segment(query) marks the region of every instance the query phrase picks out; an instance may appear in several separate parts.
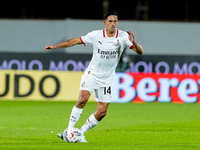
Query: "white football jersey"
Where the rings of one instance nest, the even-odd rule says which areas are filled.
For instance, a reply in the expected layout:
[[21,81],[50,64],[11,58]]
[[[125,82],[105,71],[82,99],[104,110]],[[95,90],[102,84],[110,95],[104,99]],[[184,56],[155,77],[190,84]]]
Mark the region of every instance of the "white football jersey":
[[85,71],[85,74],[90,74],[94,76],[98,82],[102,83],[103,84],[110,84],[112,83],[113,75],[114,77],[116,67],[119,61],[121,55],[125,48],[127,47],[131,48],[133,45],[131,41],[130,41],[128,37],[128,33],[125,32],[117,29],[114,37],[107,37],[106,31],[105,29],[103,30],[97,30],[90,32],[86,35],[85,36],[81,36],[80,38],[83,44],[86,46],[86,44],[92,44],[93,46],[93,55],[90,63],[88,67]]

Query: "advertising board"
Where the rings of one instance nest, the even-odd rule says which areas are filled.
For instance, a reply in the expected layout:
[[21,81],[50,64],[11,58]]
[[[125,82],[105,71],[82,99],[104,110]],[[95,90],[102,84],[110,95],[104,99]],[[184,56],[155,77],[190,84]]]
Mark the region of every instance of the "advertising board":
[[154,73],[150,74],[138,73],[117,73],[114,78],[113,85],[113,93],[112,102],[122,102],[120,103],[133,101],[134,102],[162,102],[185,103],[200,103],[200,76],[198,75],[189,75],[191,74],[186,75],[172,74],[173,73],[167,74],[158,74]]
[[[200,103],[200,76],[192,74],[185,75],[173,74],[172,73],[166,74],[162,73],[158,74],[154,73],[150,74],[144,73],[117,73],[114,77],[112,89],[112,102],[121,103],[132,102],[162,102],[185,103]],[[34,100],[67,101],[77,101],[79,93],[79,83],[83,72],[41,71],[22,71],[8,70],[4,71],[0,70],[0,99],[5,100]],[[94,95],[92,95],[89,101],[94,101]]]
[[[79,90],[79,83],[83,72],[64,72],[42,71],[23,71],[8,70],[4,71],[0,71],[0,99],[5,100],[47,100],[54,101],[52,100],[63,101],[76,101],[78,100]],[[92,100],[94,96],[92,94],[91,99]]]
[[[0,53],[0,70],[10,70],[14,69],[19,70],[40,70],[61,71],[85,71],[90,62],[92,55],[90,54],[76,54],[56,53]],[[130,65],[126,72],[145,73],[163,73],[186,74],[200,74],[200,69],[199,56],[193,56],[159,55],[146,55],[142,56],[134,55],[129,55],[130,61]]]

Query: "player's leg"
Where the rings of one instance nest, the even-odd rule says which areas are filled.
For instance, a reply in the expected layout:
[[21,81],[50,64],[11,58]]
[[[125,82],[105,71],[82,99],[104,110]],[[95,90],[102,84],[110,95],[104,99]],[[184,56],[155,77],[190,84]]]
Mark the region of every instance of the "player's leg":
[[[88,130],[93,128],[94,127],[106,116],[108,107],[111,101],[111,86],[107,86],[109,87],[101,87],[97,89],[94,90],[95,94],[95,98],[97,102],[97,108],[96,112],[89,117],[86,122],[81,128],[80,130],[82,135],[84,135],[87,130],[88,132]],[[105,89],[109,89],[109,91],[108,92],[104,92],[108,90]]]
[[78,108],[81,108],[79,109],[83,108],[89,99],[90,95],[91,95],[89,91],[87,90],[81,90],[80,92],[79,99],[76,104],[75,106]]
[[109,103],[97,102],[97,111],[88,118],[86,122],[81,128],[80,130],[82,135],[84,135],[87,130],[88,132],[88,130],[93,128],[106,116],[108,105],[109,107]]
[[[76,123],[79,119],[82,113],[83,109],[83,108],[87,102],[90,96],[90,92],[86,90],[81,90],[79,95],[79,99],[76,104],[73,108],[70,116],[69,125],[68,123],[68,128],[73,127],[74,127]],[[62,139],[63,139],[63,133],[58,133],[57,136]]]
[[76,104],[73,108],[71,113],[69,122],[68,127],[74,127],[76,123],[79,119],[82,113],[83,109],[83,108],[87,102],[93,90],[93,83],[94,85],[93,81],[94,81],[91,75],[87,74],[85,75],[83,75],[80,82],[80,85],[79,92],[80,90],[79,99]]
[[90,92],[86,90],[81,90],[80,92],[79,99],[76,104],[73,108],[71,113],[69,122],[68,127],[68,128],[70,127],[74,127],[76,123],[79,119],[82,113],[83,109],[83,108],[87,102],[90,96]]
[[[83,109],[83,108],[87,102],[93,90],[93,79],[89,74],[87,75],[83,75],[80,82],[80,90],[79,88],[80,93],[79,95],[79,99],[73,108],[71,113],[69,121],[68,128],[73,127],[74,127],[76,123],[79,119],[82,113]],[[62,139],[63,139],[63,133],[58,133],[57,136]]]
[[94,114],[94,116],[96,119],[96,120],[100,121],[106,116],[108,107],[110,103],[98,102],[97,103],[97,110]]

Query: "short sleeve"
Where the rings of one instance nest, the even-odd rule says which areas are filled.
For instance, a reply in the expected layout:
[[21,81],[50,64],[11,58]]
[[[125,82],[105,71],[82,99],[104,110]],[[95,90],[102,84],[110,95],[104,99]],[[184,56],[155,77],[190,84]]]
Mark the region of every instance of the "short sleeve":
[[80,37],[81,41],[84,45],[85,46],[88,44],[92,44],[92,40],[93,36],[92,32],[89,32],[87,35],[83,36]]

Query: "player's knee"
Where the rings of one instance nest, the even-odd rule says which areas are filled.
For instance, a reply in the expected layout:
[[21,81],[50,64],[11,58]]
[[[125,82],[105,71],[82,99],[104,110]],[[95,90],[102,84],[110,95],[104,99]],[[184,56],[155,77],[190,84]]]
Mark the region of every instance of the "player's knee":
[[105,112],[101,112],[101,117],[104,118],[106,116],[107,112],[108,111],[103,111]]
[[89,99],[85,97],[81,97],[78,101],[76,105],[78,108],[83,108],[86,104],[88,100]]
[[96,115],[98,116],[98,120],[101,120],[102,119],[106,116],[107,112],[108,111],[101,111]]

